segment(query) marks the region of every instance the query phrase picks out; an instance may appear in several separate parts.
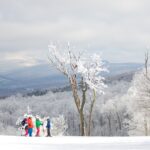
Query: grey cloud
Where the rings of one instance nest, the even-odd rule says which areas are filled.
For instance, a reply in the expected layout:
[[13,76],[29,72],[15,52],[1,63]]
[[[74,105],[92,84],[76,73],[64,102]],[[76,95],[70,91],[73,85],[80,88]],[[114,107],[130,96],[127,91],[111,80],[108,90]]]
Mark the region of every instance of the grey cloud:
[[[120,62],[130,61],[139,62],[143,62],[143,54],[147,47],[150,43],[150,21],[149,17],[150,11],[150,1],[146,0],[102,0],[20,0],[6,0],[0,2],[0,54],[4,53],[9,52],[10,55],[18,52],[22,51],[29,55],[35,59],[39,58],[43,60],[47,58],[41,53],[47,53],[48,49],[47,47],[50,40],[53,41],[59,40],[61,42],[65,42],[70,41],[74,45],[81,48],[86,49],[91,52],[103,51],[103,58],[111,61]],[[36,55],[36,58],[33,56]]]

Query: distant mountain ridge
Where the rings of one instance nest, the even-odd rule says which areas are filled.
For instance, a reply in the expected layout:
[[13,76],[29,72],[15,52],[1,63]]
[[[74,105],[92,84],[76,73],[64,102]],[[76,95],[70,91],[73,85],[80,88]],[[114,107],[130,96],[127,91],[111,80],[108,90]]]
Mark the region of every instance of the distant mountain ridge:
[[[16,70],[13,71],[6,74],[0,74],[0,96],[10,95],[19,92],[25,92],[34,90],[39,89],[52,89],[66,86],[67,84],[68,86],[68,81],[62,74],[51,67],[47,64],[43,64],[43,65],[34,66],[32,67],[28,67]],[[105,73],[103,74],[108,80],[126,80],[130,81],[134,73],[135,72],[143,67],[143,64],[133,63],[113,63],[105,62],[105,64],[109,71],[109,73]],[[126,79],[126,77],[128,74],[128,79]]]

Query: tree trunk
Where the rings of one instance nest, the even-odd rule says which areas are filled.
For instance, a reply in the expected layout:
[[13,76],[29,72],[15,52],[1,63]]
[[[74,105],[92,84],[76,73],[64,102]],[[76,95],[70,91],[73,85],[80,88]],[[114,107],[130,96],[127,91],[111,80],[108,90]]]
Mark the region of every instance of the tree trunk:
[[96,99],[96,93],[94,89],[93,91],[93,98],[90,108],[89,116],[89,120],[88,124],[89,122],[88,129],[88,136],[92,135],[91,134],[91,129],[92,119],[92,115],[94,106]]
[[119,128],[119,130],[122,130],[122,125],[120,117],[117,111],[116,113],[118,122]]
[[148,136],[148,125],[146,117],[145,116],[144,123],[145,136]]
[[[147,53],[149,52],[145,53],[145,66],[146,78],[149,79],[148,74],[148,67],[149,57],[149,53]],[[144,122],[145,136],[148,136],[148,128],[147,115],[145,114]],[[147,110],[146,109],[146,111],[147,111]]]
[[83,111],[80,111],[80,130],[81,136],[85,136],[85,129],[84,116]]
[[111,122],[111,116],[109,114],[107,117],[108,121],[109,131],[109,136],[113,136],[112,135]]
[[149,57],[149,53],[147,51],[145,54],[145,67],[146,77],[148,77],[148,65]]
[[86,82],[85,84],[82,77],[81,81],[82,95],[82,100],[80,110],[80,117],[81,131],[81,136],[85,136],[85,121],[84,118],[85,120],[84,115],[84,108],[86,100],[86,95],[87,87]]
[[86,100],[86,93],[87,89],[86,85],[84,85],[83,81],[83,77],[81,82],[82,94],[82,102],[78,94],[78,88],[76,80],[76,76],[72,76],[70,79],[70,82],[71,86],[74,99],[79,115],[80,123],[80,132],[81,136],[85,136],[85,125],[84,116],[84,112],[83,112]]

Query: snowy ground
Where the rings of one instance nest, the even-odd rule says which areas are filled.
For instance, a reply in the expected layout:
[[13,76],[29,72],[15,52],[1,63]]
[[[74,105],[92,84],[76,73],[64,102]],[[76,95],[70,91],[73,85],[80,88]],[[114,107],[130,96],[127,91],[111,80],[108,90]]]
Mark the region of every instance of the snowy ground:
[[5,136],[0,136],[0,149],[3,150],[35,150],[33,149],[40,150],[87,150],[150,150],[150,137],[49,137],[51,138],[43,137],[25,137]]

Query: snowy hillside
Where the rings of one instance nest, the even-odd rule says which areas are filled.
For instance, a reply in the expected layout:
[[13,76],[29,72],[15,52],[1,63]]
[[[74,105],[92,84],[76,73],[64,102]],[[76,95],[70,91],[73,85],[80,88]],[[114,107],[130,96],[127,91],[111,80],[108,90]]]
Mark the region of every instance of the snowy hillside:
[[54,137],[50,138],[44,137],[38,137],[40,138],[35,137],[31,138],[27,137],[4,136],[0,136],[0,147],[1,149],[10,150],[34,150],[32,149],[41,150],[88,150],[135,150],[149,150],[150,148],[150,137]]

